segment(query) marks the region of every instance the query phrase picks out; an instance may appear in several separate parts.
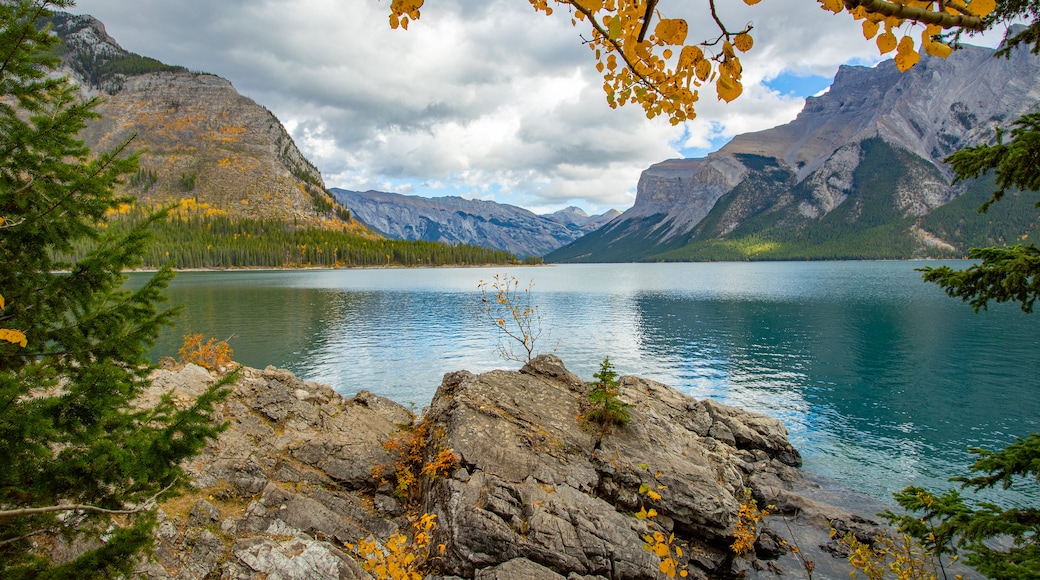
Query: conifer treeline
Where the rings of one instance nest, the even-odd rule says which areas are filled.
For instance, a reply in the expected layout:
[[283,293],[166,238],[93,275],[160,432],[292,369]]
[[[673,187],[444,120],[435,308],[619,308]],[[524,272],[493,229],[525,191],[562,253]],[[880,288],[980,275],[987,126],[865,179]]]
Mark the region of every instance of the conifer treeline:
[[[155,236],[144,256],[143,268],[156,268],[168,263],[178,269],[201,268],[281,268],[304,267],[401,266],[473,265],[519,263],[519,259],[509,252],[470,245],[451,245],[437,242],[372,239],[355,233],[299,226],[291,222],[272,219],[229,218],[225,215],[188,214],[177,213],[155,221],[151,228]],[[110,216],[106,227],[114,233],[125,232],[148,217],[146,211],[139,208],[133,208],[128,211]],[[88,249],[84,243],[73,248],[73,258],[84,255]]]

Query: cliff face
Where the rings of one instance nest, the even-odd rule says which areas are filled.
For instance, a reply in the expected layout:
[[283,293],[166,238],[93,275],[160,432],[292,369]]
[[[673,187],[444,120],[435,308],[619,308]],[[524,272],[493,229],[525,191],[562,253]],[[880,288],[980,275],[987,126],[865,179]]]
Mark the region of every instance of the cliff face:
[[442,197],[430,198],[372,191],[359,192],[333,188],[332,192],[340,202],[351,208],[355,217],[368,226],[393,239],[417,240],[469,244],[505,250],[520,256],[541,256],[566,244],[597,228],[620,213],[609,212],[600,216],[589,216],[577,208],[543,216],[515,206],[480,200],[470,200],[459,197]]
[[91,17],[60,14],[54,18],[54,29],[63,41],[65,67],[87,95],[101,95],[100,117],[81,136],[94,151],[112,150],[133,136],[127,150],[141,153],[141,172],[127,183],[127,191],[146,204],[164,204],[187,199],[232,217],[295,219],[332,226],[341,224],[347,213],[328,193],[318,170],[305,159],[279,121],[266,109],[238,93],[229,81],[213,75],[192,72],[123,50],[106,32],[103,25]]
[[[160,506],[155,552],[137,570],[146,578],[369,578],[348,546],[370,537],[383,544],[394,534],[407,532],[419,512],[436,515],[431,546],[445,545],[434,561],[435,578],[648,579],[659,577],[660,558],[644,549],[644,535],[655,530],[676,534],[673,545],[683,549],[677,565],[689,568],[690,578],[798,575],[802,563],[778,543],[781,535],[799,544],[822,577],[846,576],[848,565],[817,547],[827,545],[830,526],[866,534],[878,533],[873,524],[807,498],[826,493],[801,477],[799,453],[789,445],[784,427],[774,419],[682,395],[667,386],[634,377],[623,377],[620,398],[632,404],[632,423],[606,434],[582,429],[576,418],[585,411],[587,386],[552,355],[541,355],[518,372],[448,373],[424,416],[421,429],[412,430],[416,417],[400,405],[365,392],[344,399],[327,386],[299,381],[286,371],[245,369],[219,413],[229,428],[186,466],[194,487],[185,495]],[[403,432],[422,433],[419,463],[437,461],[450,448],[455,462],[432,477],[423,474],[406,489],[408,504],[372,473],[396,460],[383,443]],[[746,486],[761,505],[773,504],[786,515],[786,524],[777,516],[766,522],[751,553],[737,556],[729,548]],[[208,372],[192,365],[158,371],[146,399],[171,391],[185,405],[215,379]],[[634,516],[643,508],[657,511],[648,521]]]
[[[645,170],[640,178],[635,205],[599,235],[549,256],[549,260],[606,260],[651,256],[698,241],[730,239],[732,234],[747,236],[762,234],[781,244],[785,235],[798,231],[812,238],[827,237],[813,230],[819,222],[844,204],[867,204],[851,211],[851,231],[858,231],[856,215],[866,213],[885,214],[889,223],[924,216],[965,192],[969,184],[951,185],[952,173],[942,159],[963,147],[993,140],[995,127],[1004,127],[1040,102],[1040,58],[1019,49],[1008,59],[994,58],[992,49],[967,46],[945,59],[927,57],[906,73],[900,73],[889,60],[873,68],[841,66],[828,93],[808,99],[801,113],[791,123],[768,130],[738,136],[720,150],[702,159],[664,161]],[[879,139],[895,153],[863,145]],[[889,188],[890,195],[874,195],[873,186]],[[901,235],[910,236],[910,226],[899,225]]]

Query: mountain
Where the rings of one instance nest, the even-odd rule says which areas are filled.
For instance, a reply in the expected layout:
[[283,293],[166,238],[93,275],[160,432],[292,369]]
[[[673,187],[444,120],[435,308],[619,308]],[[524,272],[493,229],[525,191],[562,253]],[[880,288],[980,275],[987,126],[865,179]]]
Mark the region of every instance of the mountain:
[[549,261],[600,261],[748,259],[889,258],[961,256],[968,247],[1036,237],[1034,201],[1013,195],[983,216],[974,211],[994,190],[991,178],[951,186],[952,172],[942,159],[964,146],[993,141],[996,126],[1005,126],[1040,103],[1040,59],[1024,50],[1014,51],[1009,59],[993,58],[994,49],[967,46],[945,59],[928,57],[904,74],[889,60],[873,68],[842,66],[827,93],[807,99],[804,108],[792,123],[764,131],[740,135],[718,151],[703,158],[669,160],[649,167],[640,177],[635,205],[612,223],[545,257]]
[[575,240],[621,214],[615,209],[599,216],[590,216],[579,208],[570,208],[544,216],[511,205],[479,200],[471,200],[453,196],[431,198],[373,191],[360,192],[334,188],[330,190],[339,202],[349,207],[358,220],[389,238],[479,245],[508,251],[519,256],[541,256]]
[[140,171],[127,182],[127,192],[148,206],[188,200],[197,209],[234,218],[271,218],[336,228],[359,227],[349,219],[349,212],[330,196],[319,172],[300,152],[277,118],[268,110],[238,93],[229,81],[214,75],[193,72],[124,50],[94,17],[57,13],[50,22],[62,42],[60,49],[64,69],[88,96],[103,96],[96,110],[101,116],[80,135],[94,151],[114,149],[130,138],[129,151],[140,152]]
[[549,214],[544,214],[545,217],[561,223],[568,226],[575,226],[587,232],[593,231],[601,227],[615,218],[621,215],[621,212],[615,209],[611,209],[603,214],[592,216],[580,208],[572,206]]

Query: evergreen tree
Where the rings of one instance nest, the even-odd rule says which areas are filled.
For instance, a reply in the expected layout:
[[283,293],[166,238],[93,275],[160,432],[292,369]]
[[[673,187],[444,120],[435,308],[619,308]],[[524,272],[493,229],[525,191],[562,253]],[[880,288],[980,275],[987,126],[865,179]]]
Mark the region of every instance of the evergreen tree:
[[632,405],[623,401],[618,398],[620,382],[612,363],[607,358],[602,361],[600,370],[592,375],[595,380],[588,384],[592,387],[587,396],[590,408],[582,417],[582,424],[590,428],[595,428],[602,434],[609,434],[616,427],[623,427],[631,422],[631,415],[629,409]]
[[[196,452],[217,430],[209,416],[222,388],[214,387],[187,409],[177,409],[167,396],[154,408],[137,408],[132,402],[148,384],[145,353],[174,312],[157,308],[172,271],[163,269],[138,291],[123,290],[124,270],[137,264],[148,236],[146,222],[123,237],[104,233],[105,212],[131,200],[115,197],[112,185],[138,168],[136,158],[122,154],[125,147],[95,156],[75,137],[95,115],[96,100],[82,100],[69,80],[54,75],[55,60],[49,57],[57,41],[41,24],[53,8],[71,7],[71,0],[15,0],[0,3],[0,296],[0,456],[0,577],[109,577],[130,572],[140,550],[150,542],[155,502],[175,489],[182,477],[178,462]],[[75,261],[56,261],[52,256],[65,254],[81,240],[94,240],[94,249]],[[52,548],[76,543],[75,556],[52,557]]]
[[[889,520],[936,552],[964,553],[966,562],[988,577],[1013,579],[1040,578],[1040,510],[1036,507],[1008,507],[989,502],[974,502],[954,490],[938,493],[910,486],[895,495],[896,502],[910,514],[887,514]],[[976,310],[985,309],[989,301],[1018,303],[1024,312],[1030,313],[1040,292],[1040,252],[1035,245],[971,249],[971,256],[983,261],[964,270],[948,268],[925,268],[924,280],[938,283],[952,297],[961,298]],[[1015,121],[1007,144],[999,131],[996,143],[963,149],[949,158],[957,180],[975,178],[994,170],[998,189],[978,211],[984,212],[1010,189],[1032,192],[1040,191],[1040,113],[1030,113]],[[963,487],[977,491],[990,488],[1008,489],[1015,485],[1028,487],[1035,498],[1040,477],[1040,434],[1031,434],[996,452],[980,449],[970,450],[978,457],[969,469],[973,476],[953,478]],[[1040,54],[1040,3],[1036,0],[1001,0],[987,23],[992,24],[1028,17],[1032,22],[1006,40],[1006,47],[997,56],[1007,56],[1010,47],[1031,44],[1033,54]]]

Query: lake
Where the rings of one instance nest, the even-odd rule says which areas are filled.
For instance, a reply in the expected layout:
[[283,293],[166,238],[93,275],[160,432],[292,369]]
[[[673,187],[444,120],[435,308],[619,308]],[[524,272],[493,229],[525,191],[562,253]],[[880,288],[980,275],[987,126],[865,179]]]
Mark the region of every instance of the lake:
[[[187,332],[231,339],[235,361],[254,367],[273,365],[291,370],[301,378],[328,384],[346,396],[365,389],[419,409],[429,403],[444,373],[463,369],[475,372],[521,366],[497,357],[495,328],[478,318],[478,283],[500,273],[514,275],[525,285],[530,279],[546,333],[537,350],[554,350],[571,370],[588,380],[607,356],[619,372],[659,380],[691,395],[761,412],[783,420],[803,455],[806,469],[887,502],[891,492],[912,484],[942,489],[971,462],[968,446],[996,449],[1040,428],[1040,358],[1040,315],[1025,315],[1014,305],[995,305],[981,314],[922,280],[914,269],[935,262],[767,262],[727,263],[554,265],[536,267],[197,272],[179,273],[167,293],[174,304],[185,304],[176,328],[164,332],[152,355],[174,355]],[[1040,498],[1014,495],[1016,503]],[[134,274],[131,281],[142,282],[146,274]]]

